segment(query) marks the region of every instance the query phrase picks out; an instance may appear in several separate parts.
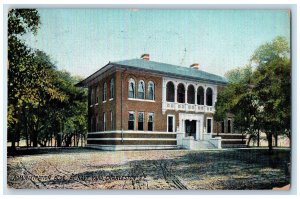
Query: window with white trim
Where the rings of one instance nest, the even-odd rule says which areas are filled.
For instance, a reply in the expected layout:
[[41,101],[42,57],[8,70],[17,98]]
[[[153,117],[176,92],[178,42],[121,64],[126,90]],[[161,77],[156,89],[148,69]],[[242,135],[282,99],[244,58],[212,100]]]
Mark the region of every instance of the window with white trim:
[[128,98],[135,98],[135,83],[134,79],[131,78],[129,81],[128,88]]
[[175,124],[175,120],[174,117],[175,119],[174,115],[168,115],[167,118],[167,124],[168,132],[175,132],[174,124],[175,126],[174,122]]
[[231,120],[229,118],[228,120],[227,124],[228,122],[227,126],[228,130],[226,131],[229,133],[231,133]]
[[128,130],[134,130],[135,128],[135,112],[131,111],[130,113],[129,111],[128,124]]
[[212,118],[207,118],[207,133],[212,133]]
[[110,82],[110,99],[113,99],[114,97],[114,78],[112,78]]
[[139,131],[143,131],[144,129],[144,112],[139,112],[138,115],[138,129]]
[[103,131],[106,131],[106,114],[107,113],[103,112]]
[[96,95],[95,97],[96,101],[96,105],[98,103],[99,99],[99,85],[98,84],[96,91]]
[[99,119],[97,114],[96,117],[96,127],[95,131],[98,131],[99,129],[99,120],[98,122]]
[[149,81],[148,84],[148,94],[147,95],[149,100],[154,100],[154,96],[155,90],[154,83],[151,81]]
[[108,84],[104,83],[103,88],[103,102],[106,101],[107,97],[107,85]]
[[145,99],[145,85],[143,80],[140,80],[138,86],[138,99]]
[[154,129],[154,113],[148,113],[148,131],[153,131]]
[[111,123],[111,130],[114,130],[114,124],[113,115],[113,111],[110,112],[110,117],[111,121],[110,119]]

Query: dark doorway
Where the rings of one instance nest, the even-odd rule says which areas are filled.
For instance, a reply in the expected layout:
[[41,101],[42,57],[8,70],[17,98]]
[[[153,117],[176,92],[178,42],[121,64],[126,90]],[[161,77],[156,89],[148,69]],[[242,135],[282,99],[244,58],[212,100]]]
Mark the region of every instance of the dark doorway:
[[185,120],[185,124],[186,136],[193,136],[194,138],[195,140],[196,138],[196,120],[188,121],[190,120]]

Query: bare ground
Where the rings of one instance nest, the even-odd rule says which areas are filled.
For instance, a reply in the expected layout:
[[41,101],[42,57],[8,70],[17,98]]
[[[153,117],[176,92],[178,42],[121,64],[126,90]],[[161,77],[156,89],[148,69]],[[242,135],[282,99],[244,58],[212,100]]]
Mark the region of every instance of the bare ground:
[[274,187],[280,187],[290,183],[290,177],[286,166],[290,161],[290,150],[275,150],[273,155],[269,155],[267,149],[241,149],[201,151],[174,150],[130,151],[102,151],[84,148],[74,148],[72,149],[55,149],[24,151],[15,157],[9,156],[7,162],[7,184],[9,188],[25,189],[150,189],[154,190],[193,189],[212,190],[271,189]]

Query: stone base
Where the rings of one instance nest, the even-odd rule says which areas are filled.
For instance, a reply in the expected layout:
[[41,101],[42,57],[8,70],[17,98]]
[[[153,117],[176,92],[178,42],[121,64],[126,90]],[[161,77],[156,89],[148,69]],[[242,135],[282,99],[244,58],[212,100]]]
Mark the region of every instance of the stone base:
[[88,144],[87,147],[97,149],[109,151],[129,150],[153,150],[170,149],[180,149],[180,147],[175,145],[94,145]]

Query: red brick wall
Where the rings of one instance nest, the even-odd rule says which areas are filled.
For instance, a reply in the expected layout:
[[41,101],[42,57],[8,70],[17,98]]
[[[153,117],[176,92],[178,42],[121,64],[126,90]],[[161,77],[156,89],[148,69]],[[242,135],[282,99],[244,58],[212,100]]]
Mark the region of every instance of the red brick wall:
[[[135,130],[137,130],[138,122],[138,112],[144,112],[144,130],[148,130],[148,125],[147,121],[148,117],[148,113],[154,113],[154,131],[167,131],[167,115],[170,114],[175,115],[175,131],[179,125],[179,113],[183,111],[167,110],[164,115],[162,112],[162,76],[148,72],[129,69],[117,69],[113,68],[112,70],[105,72],[102,79],[92,86],[100,85],[100,89],[98,106],[89,107],[89,131],[91,131],[90,124],[90,119],[92,115],[96,116],[98,113],[99,123],[99,129],[96,131],[103,131],[102,120],[103,122],[103,112],[106,112],[106,130],[128,130],[128,121],[129,111],[135,111]],[[145,98],[147,98],[148,81],[153,81],[155,85],[155,98],[153,102],[138,100],[128,100],[128,87],[130,78],[135,79],[136,91],[136,95],[137,93],[139,79],[145,81]],[[115,90],[115,96],[113,100],[109,102],[110,90],[110,82],[111,78],[114,78]],[[107,98],[106,103],[102,103],[103,85],[105,81],[107,85]],[[221,127],[215,120],[213,123],[213,132],[221,131]],[[110,111],[113,111],[114,125],[115,129],[111,129]],[[213,114],[204,114],[204,124],[206,127],[206,117],[213,117]],[[123,104],[121,104],[122,100],[122,85],[123,87]],[[219,86],[218,90],[222,88]],[[90,93],[90,87],[89,89],[89,95]]]

